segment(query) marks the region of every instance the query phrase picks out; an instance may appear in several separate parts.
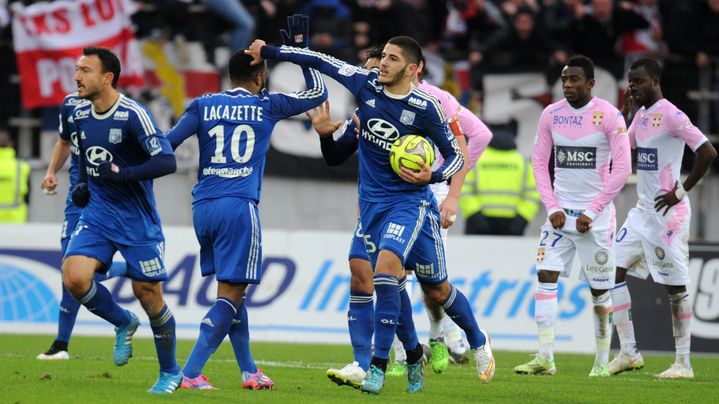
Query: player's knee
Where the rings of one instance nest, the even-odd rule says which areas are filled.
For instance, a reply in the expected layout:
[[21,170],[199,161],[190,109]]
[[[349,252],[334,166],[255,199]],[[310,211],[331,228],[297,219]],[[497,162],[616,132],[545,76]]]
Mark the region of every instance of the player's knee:
[[422,284],[422,289],[425,294],[426,299],[430,300],[440,306],[446,301],[449,295],[451,288],[450,283],[446,281],[439,284],[435,285]]
[[350,289],[354,291],[366,293],[373,293],[374,289],[373,284],[373,271],[368,261],[356,259],[351,259],[350,264],[351,277],[350,280]]
[[86,293],[90,287],[92,281],[92,277],[85,276],[83,271],[77,266],[78,262],[71,257],[64,260],[62,268],[63,276],[63,286],[76,298],[80,297]]
[[133,291],[136,297],[146,312],[151,316],[159,312],[164,305],[161,284],[158,282],[135,282],[133,284]]
[[615,280],[615,284],[617,284],[625,281],[627,272],[627,268],[617,267],[616,269]]
[[556,283],[558,280],[559,276],[559,272],[555,271],[551,271],[541,270],[537,272],[538,281],[542,283]]
[[687,291],[685,285],[674,286],[672,285],[665,285],[667,291],[669,295],[673,295],[679,293],[683,293]]

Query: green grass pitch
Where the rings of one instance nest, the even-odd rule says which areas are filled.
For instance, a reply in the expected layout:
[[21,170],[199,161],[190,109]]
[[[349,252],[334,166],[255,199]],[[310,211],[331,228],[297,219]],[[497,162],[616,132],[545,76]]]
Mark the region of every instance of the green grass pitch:
[[[519,376],[512,372],[512,367],[531,359],[526,353],[500,351],[495,353],[497,368],[494,381],[486,385],[479,383],[473,364],[461,366],[452,365],[445,374],[435,375],[429,367],[425,368],[426,383],[425,392],[411,395],[405,392],[406,382],[405,378],[388,378],[381,396],[369,396],[349,387],[338,387],[325,377],[326,368],[342,366],[352,359],[350,346],[273,343],[253,343],[253,354],[259,366],[274,380],[276,387],[274,391],[249,391],[241,389],[239,372],[229,342],[225,342],[206,365],[204,373],[218,389],[211,391],[195,391],[179,390],[171,396],[157,397],[144,392],[155,382],[158,369],[152,340],[136,338],[134,356],[125,367],[114,367],[111,356],[113,343],[112,338],[73,337],[70,346],[71,360],[50,362],[35,360],[36,355],[46,349],[52,340],[51,336],[0,335],[0,403],[84,403],[213,402],[248,401],[260,403],[337,403],[390,401],[451,403],[471,402],[606,403],[655,403],[659,402],[684,403],[706,403],[719,401],[719,357],[695,356],[692,360],[696,376],[695,380],[658,380],[652,376],[668,367],[674,358],[669,355],[645,355],[646,367],[642,370],[598,380],[586,377],[593,363],[593,356],[562,354],[556,356],[558,372],[555,376]],[[179,341],[177,355],[182,365],[192,347],[193,341]]]

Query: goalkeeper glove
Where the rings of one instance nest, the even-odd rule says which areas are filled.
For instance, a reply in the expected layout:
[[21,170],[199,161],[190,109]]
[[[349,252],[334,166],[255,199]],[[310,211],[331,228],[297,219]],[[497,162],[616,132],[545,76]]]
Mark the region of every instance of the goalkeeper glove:
[[118,166],[109,162],[102,162],[98,167],[99,177],[104,180],[108,180],[114,182],[121,182],[125,181],[124,175]]
[[284,44],[290,46],[302,48],[307,48],[309,45],[309,17],[302,14],[296,14],[287,17],[287,30],[281,29],[280,33]]

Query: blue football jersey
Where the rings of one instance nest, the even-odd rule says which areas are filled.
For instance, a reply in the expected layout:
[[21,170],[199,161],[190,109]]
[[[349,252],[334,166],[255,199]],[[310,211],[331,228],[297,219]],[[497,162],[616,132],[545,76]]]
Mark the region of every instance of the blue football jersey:
[[139,245],[163,239],[160,220],[155,204],[152,180],[117,183],[100,179],[97,169],[102,162],[111,162],[121,168],[140,165],[145,162],[152,156],[160,154],[174,154],[166,137],[157,127],[151,115],[141,104],[121,94],[110,110],[101,114],[97,113],[91,103],[80,104],[73,110],[73,120],[80,137],[80,144],[83,151],[90,193],[90,201],[83,211],[81,219],[83,223],[97,229],[101,229],[110,240],[127,245]]
[[355,96],[360,117],[359,162],[359,196],[361,200],[376,202],[411,196],[427,198],[429,194],[429,188],[424,185],[419,186],[405,182],[391,169],[389,157],[390,149],[394,141],[406,134],[414,134],[426,137],[437,146],[445,161],[432,175],[431,182],[445,181],[463,167],[463,157],[458,142],[450,130],[442,108],[438,100],[434,97],[412,85],[409,93],[402,95],[388,94],[378,80],[379,70],[367,70],[314,51],[284,46],[277,48],[265,46],[262,53],[273,52],[275,58],[318,69],[344,86]]
[[79,98],[77,93],[71,93],[65,97],[60,108],[59,119],[59,137],[64,140],[70,142],[70,152],[69,185],[68,195],[66,201],[65,215],[79,214],[82,209],[74,205],[71,198],[71,192],[78,180],[79,174],[79,166],[78,161],[79,149],[77,139],[77,134],[74,123],[73,114],[75,107],[83,103],[89,103],[89,101]]
[[218,93],[198,97],[189,104],[177,125],[168,132],[170,142],[174,148],[195,133],[198,137],[200,153],[199,157],[198,182],[193,189],[193,203],[204,199],[217,198],[227,196],[244,197],[259,203],[265,162],[271,134],[276,123],[281,120],[316,107],[326,100],[327,92],[320,73],[312,69],[303,69],[308,90],[291,93],[273,93],[263,90],[258,94],[253,94],[241,87]]

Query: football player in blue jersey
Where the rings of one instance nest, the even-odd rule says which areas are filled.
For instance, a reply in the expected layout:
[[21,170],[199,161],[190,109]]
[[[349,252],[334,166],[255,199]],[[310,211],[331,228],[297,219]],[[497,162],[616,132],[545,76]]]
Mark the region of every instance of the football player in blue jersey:
[[[479,329],[466,297],[448,282],[440,233],[441,226],[437,204],[426,184],[447,180],[463,167],[463,158],[455,137],[450,131],[446,119],[437,99],[414,87],[411,83],[419,64],[422,48],[410,37],[394,37],[385,45],[379,69],[370,71],[343,62],[323,54],[304,49],[268,46],[261,40],[254,41],[246,52],[258,63],[268,58],[290,61],[305,66],[317,68],[343,85],[356,97],[360,119],[359,158],[359,182],[360,220],[364,231],[377,245],[376,251],[367,251],[375,272],[374,285],[376,294],[374,352],[367,378],[360,387],[362,391],[378,394],[384,385],[385,372],[395,331],[407,350],[409,392],[421,391],[425,385],[421,361],[422,353],[411,318],[411,305],[406,291],[399,291],[405,265],[414,271],[427,297],[438,303],[467,334],[470,346],[474,351],[481,382],[489,382],[494,374],[494,361],[486,333]],[[418,134],[430,137],[446,160],[435,172],[425,165],[418,173],[404,168],[398,175],[390,168],[389,151],[393,141],[406,134]]]
[[[242,388],[260,389],[273,387],[273,382],[257,368],[250,354],[248,320],[244,294],[249,284],[259,284],[262,276],[261,232],[258,208],[266,156],[273,128],[278,121],[306,111],[319,105],[327,99],[327,91],[319,71],[303,68],[307,90],[286,94],[269,92],[264,88],[268,73],[265,63],[252,65],[252,58],[241,51],[231,56],[229,63],[229,72],[233,89],[224,92],[202,96],[191,102],[176,126],[168,134],[170,141],[174,148],[192,135],[197,134],[200,148],[198,182],[193,189],[193,223],[200,248],[202,276],[214,275],[218,282],[217,300],[201,322],[199,336],[183,370],[183,387],[202,389],[212,388],[202,370],[209,357],[218,348],[225,336],[229,334],[242,375]],[[288,37],[306,46],[308,17],[295,15],[288,18],[291,22]]]
[[[64,97],[59,116],[59,137],[56,142],[46,174],[40,186],[47,195],[54,195],[58,184],[57,173],[65,163],[68,157],[72,156],[69,171],[69,185],[64,214],[64,220],[61,232],[61,251],[64,256],[71,235],[80,216],[81,208],[72,203],[71,192],[78,180],[79,175],[78,156],[79,152],[72,112],[78,104],[89,101],[82,100],[75,92]],[[61,301],[59,307],[57,336],[48,350],[38,355],[37,360],[69,360],[68,346],[80,304],[63,286]],[[116,276],[124,275],[125,269],[124,264],[117,263],[112,265],[106,276],[99,274],[95,274],[95,279],[101,281]]]
[[124,366],[132,355],[132,337],[140,323],[136,315],[120,307],[106,288],[94,280],[94,273],[108,270],[116,251],[120,251],[127,263],[127,276],[132,279],[133,292],[149,317],[160,365],[160,377],[148,392],[167,395],[179,387],[182,378],[175,356],[175,320],[163,298],[161,281],[168,279],[164,263],[164,237],[154,199],[152,179],[174,172],[176,168],[174,153],[164,134],[158,130],[152,117],[142,105],[118,92],[117,85],[121,68],[119,60],[109,49],[98,47],[86,47],[76,65],[75,79],[79,97],[91,101],[76,106],[72,115],[80,148],[80,178],[72,193],[73,203],[84,208],[70,240],[63,262],[63,284],[81,304],[100,317],[115,325],[116,337],[113,358],[115,365]]

